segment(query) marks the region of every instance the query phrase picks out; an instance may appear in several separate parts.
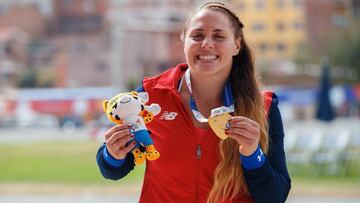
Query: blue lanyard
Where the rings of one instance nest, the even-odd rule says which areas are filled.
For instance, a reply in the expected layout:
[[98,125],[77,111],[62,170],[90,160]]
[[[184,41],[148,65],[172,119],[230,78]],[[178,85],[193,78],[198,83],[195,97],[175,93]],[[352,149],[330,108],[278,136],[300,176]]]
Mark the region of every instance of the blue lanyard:
[[[222,97],[224,105],[211,110],[211,114],[210,117],[212,117],[226,113],[230,113],[234,112],[234,102],[230,81],[228,80],[223,91]],[[188,88],[190,92],[190,106],[193,113],[196,119],[200,122],[208,122],[208,119],[203,116],[199,111],[196,105],[195,100],[193,96],[191,85],[190,72],[190,68],[188,68],[184,75],[186,82]]]

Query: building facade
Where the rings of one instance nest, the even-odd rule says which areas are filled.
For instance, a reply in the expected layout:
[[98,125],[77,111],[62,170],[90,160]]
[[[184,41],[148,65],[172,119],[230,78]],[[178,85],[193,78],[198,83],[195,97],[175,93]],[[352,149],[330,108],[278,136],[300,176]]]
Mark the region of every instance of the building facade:
[[105,20],[105,16],[108,10],[108,0],[79,0],[75,1],[67,0],[53,0],[53,8],[54,14],[53,16],[54,20],[53,27],[53,31],[57,33],[81,33],[98,32],[104,29],[106,24]]
[[256,59],[262,61],[280,60],[289,59],[295,54],[298,47],[306,40],[306,36],[304,12],[304,4],[303,0],[232,0],[231,3],[235,6],[242,21],[243,20],[245,36],[251,47],[255,53]]
[[322,52],[326,47],[327,43],[330,41],[334,34],[345,31],[350,29],[356,17],[356,1],[348,0],[315,0],[317,1],[305,0],[305,8],[306,24],[307,38],[308,42],[311,46],[311,48],[318,52]]

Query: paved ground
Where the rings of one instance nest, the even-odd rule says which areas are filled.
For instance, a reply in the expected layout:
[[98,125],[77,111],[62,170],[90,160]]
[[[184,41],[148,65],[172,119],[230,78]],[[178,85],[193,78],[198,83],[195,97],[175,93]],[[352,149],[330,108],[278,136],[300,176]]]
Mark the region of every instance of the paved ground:
[[[132,185],[110,184],[112,185],[82,185],[66,184],[22,183],[0,183],[0,203],[100,203],[136,203],[138,200],[141,186],[136,184]],[[288,203],[360,203],[360,194],[355,190],[347,189],[346,192],[336,193],[332,191],[317,191],[310,188],[311,192],[300,188],[304,186],[299,186],[292,189],[287,202]]]
[[293,198],[289,198],[287,202],[288,203],[359,203],[360,201],[360,199],[356,199],[338,198],[339,199],[335,198],[319,197],[295,197]]
[[134,203],[138,201],[140,192],[141,185],[137,184],[130,184],[125,186],[121,184],[112,184],[106,185],[98,184],[72,184],[50,183],[28,183],[0,182],[0,203],[101,203]]

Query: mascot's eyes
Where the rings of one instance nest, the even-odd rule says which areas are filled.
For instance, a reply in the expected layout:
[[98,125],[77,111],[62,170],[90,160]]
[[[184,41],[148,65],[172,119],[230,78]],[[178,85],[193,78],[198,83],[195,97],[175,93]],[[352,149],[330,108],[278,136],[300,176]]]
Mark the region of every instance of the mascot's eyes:
[[117,108],[117,104],[116,102],[112,108],[115,109]]
[[141,111],[144,111],[144,105],[141,105]]

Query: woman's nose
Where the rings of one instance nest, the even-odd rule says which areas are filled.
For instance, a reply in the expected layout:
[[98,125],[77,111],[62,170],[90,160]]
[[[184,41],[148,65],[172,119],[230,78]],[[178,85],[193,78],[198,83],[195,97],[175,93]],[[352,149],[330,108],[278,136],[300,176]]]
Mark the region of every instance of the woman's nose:
[[201,46],[203,47],[201,48],[206,48],[210,49],[213,48],[214,45],[212,39],[210,37],[206,37],[202,42]]

